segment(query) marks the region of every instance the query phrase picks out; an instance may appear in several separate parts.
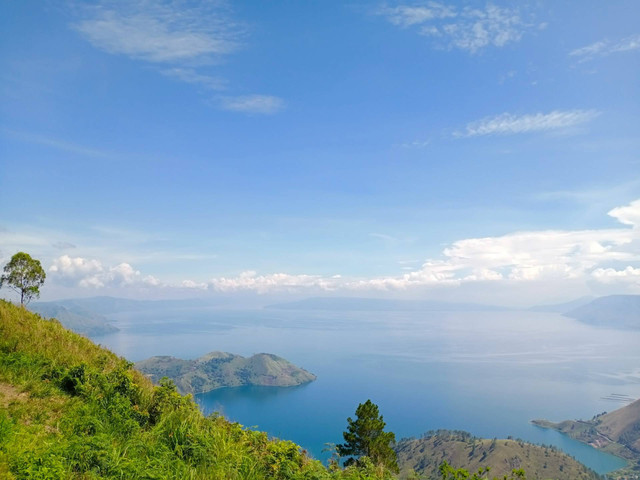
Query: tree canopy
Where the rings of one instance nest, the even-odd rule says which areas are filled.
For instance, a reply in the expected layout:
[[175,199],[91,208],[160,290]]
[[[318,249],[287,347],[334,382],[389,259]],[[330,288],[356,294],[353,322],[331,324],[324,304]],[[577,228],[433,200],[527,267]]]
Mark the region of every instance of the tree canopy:
[[395,433],[384,431],[385,423],[377,405],[368,399],[364,404],[359,404],[356,410],[356,420],[349,417],[347,431],[343,432],[345,443],[335,446],[339,456],[349,456],[344,465],[348,465],[358,462],[358,457],[365,456],[376,464],[381,465],[394,472],[398,473],[397,456],[392,447],[395,442]]
[[34,298],[38,298],[40,293],[39,288],[43,285],[46,275],[39,260],[32,258],[29,254],[22,252],[17,252],[4,267],[4,273],[0,278],[0,288],[5,285],[17,292],[20,296],[20,301],[21,305],[28,304]]

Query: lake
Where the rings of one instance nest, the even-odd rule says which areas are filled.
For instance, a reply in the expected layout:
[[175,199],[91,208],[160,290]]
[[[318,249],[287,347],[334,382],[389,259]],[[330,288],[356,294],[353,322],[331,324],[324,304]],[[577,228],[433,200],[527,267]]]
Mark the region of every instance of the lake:
[[341,443],[347,416],[353,416],[357,405],[369,399],[378,404],[388,427],[399,439],[442,428],[464,430],[481,437],[518,438],[533,442],[555,445],[601,474],[624,466],[626,462],[555,432],[534,426],[529,421],[538,417],[553,420],[584,418],[625,405],[604,398],[616,394],[640,397],[640,332],[595,328],[557,314],[520,311],[474,312],[368,312],[296,311],[264,309],[241,311],[202,307],[187,309],[167,309],[115,314],[110,317],[121,331],[93,339],[134,362],[158,354],[192,359],[215,349],[244,355],[265,352],[277,354],[319,376],[317,382],[293,388],[245,387],[221,389],[195,396],[204,413],[219,412],[232,420],[300,444],[317,458],[326,459],[325,443]]

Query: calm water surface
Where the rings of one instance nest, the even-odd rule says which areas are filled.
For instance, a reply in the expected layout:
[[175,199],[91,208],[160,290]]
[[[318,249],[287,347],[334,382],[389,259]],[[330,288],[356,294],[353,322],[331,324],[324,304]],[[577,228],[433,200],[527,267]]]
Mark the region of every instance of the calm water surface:
[[590,327],[557,314],[525,312],[316,312],[269,310],[227,311],[211,308],[186,309],[122,313],[111,317],[121,331],[95,340],[134,362],[158,354],[192,359],[215,349],[245,355],[262,352],[277,354],[318,375],[317,382],[294,388],[247,387],[220,389],[195,398],[206,413],[218,411],[230,419],[268,432],[272,435],[297,442],[318,458],[326,458],[325,443],[341,443],[347,416],[353,416],[357,404],[369,399],[378,404],[388,427],[397,437],[418,436],[431,429],[461,429],[483,437],[518,437],[528,441],[555,445],[601,474],[622,467],[625,462],[554,432],[533,426],[529,421],[537,417],[555,420],[590,418],[595,414],[620,408],[623,404],[602,398],[615,393],[640,398],[640,332],[619,331]]

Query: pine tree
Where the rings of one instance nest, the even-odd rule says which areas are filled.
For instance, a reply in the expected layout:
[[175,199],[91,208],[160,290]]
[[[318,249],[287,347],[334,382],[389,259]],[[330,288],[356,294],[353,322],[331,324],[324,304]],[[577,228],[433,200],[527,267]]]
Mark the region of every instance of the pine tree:
[[395,434],[391,432],[384,432],[385,422],[379,412],[378,406],[369,400],[363,404],[359,404],[356,410],[356,421],[349,417],[347,431],[343,432],[345,443],[336,446],[337,451],[340,456],[349,456],[344,465],[356,464],[359,457],[365,456],[371,459],[375,464],[382,465],[395,473],[399,471],[397,463],[397,456],[392,447],[395,443]]

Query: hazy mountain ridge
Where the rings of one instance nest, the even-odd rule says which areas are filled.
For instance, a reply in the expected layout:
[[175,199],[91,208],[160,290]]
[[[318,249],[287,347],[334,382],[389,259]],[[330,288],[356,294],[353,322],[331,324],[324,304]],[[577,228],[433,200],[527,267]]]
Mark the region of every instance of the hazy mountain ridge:
[[102,315],[86,309],[80,306],[71,304],[66,305],[60,302],[37,302],[29,305],[29,310],[44,317],[51,318],[55,318],[65,327],[79,334],[90,336],[96,336],[115,332],[119,329],[110,324],[108,319]]
[[513,469],[525,469],[528,480],[548,479],[595,480],[601,477],[558,449],[551,447],[536,445],[519,440],[505,439],[484,439],[475,437],[466,432],[441,430],[434,432],[430,432],[418,439],[403,439],[397,443],[395,448],[401,468],[401,479],[410,478],[412,471],[424,478],[438,478],[438,468],[444,460],[456,468],[464,468],[472,472],[489,465],[491,466],[490,476],[500,478],[511,473]]
[[186,360],[169,356],[156,356],[136,363],[135,368],[149,377],[153,383],[158,383],[161,378],[166,376],[173,380],[181,393],[204,393],[218,388],[251,385],[288,387],[304,384],[315,380],[316,376],[282,358],[272,354],[260,353],[247,358],[242,356],[224,352],[211,352],[195,360]]
[[371,298],[345,297],[313,297],[292,302],[273,304],[266,306],[267,309],[302,310],[354,311],[504,311],[510,309],[505,307],[470,303],[460,303],[425,300],[402,300]]
[[640,295],[613,295],[597,298],[587,304],[571,310],[563,314],[564,315],[592,325],[616,328],[640,329]]

